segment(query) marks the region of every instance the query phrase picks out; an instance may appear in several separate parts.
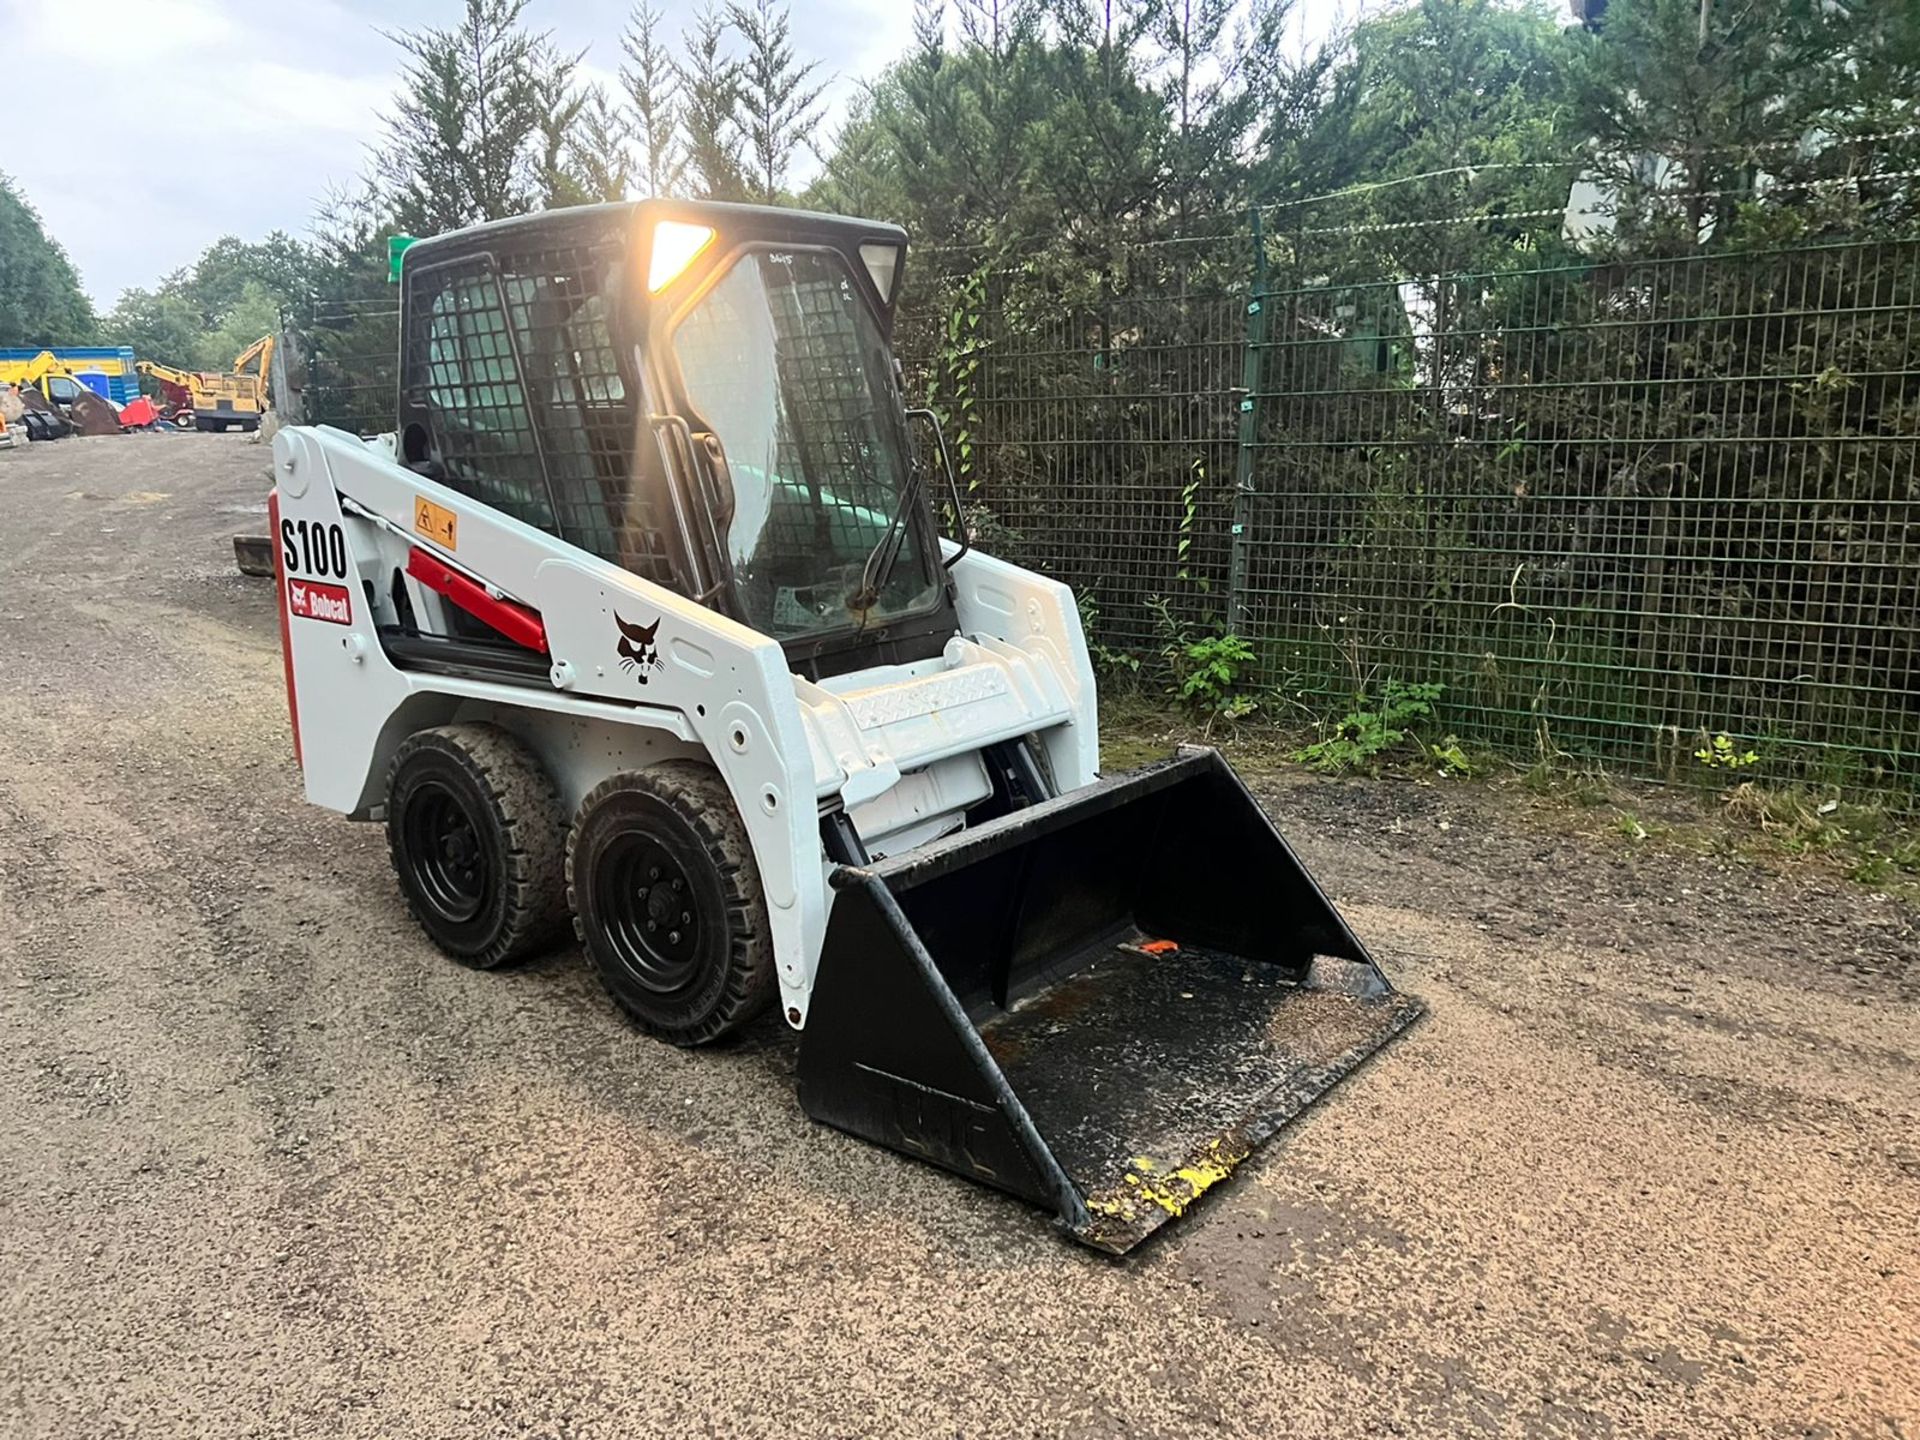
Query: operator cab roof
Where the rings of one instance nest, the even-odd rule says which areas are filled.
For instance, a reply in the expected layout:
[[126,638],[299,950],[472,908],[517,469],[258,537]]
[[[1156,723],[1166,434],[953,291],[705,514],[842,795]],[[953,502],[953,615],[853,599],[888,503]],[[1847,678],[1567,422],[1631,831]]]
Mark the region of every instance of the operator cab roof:
[[908,238],[905,229],[888,222],[772,206],[713,201],[649,199],[568,207],[489,221],[415,241],[405,252],[402,277],[422,267],[471,255],[623,241],[640,257],[649,248],[655,228],[661,221],[712,229],[715,239],[698,270],[704,270],[743,245],[821,246],[844,252],[856,274],[867,272],[873,281],[882,311],[890,320],[901,268],[898,259],[884,271],[887,283],[862,257],[862,247],[887,247],[902,255]]
[[552,227],[589,227],[610,220],[637,224],[665,218],[709,225],[722,235],[743,231],[762,235],[784,230],[798,237],[817,234],[837,237],[855,234],[906,244],[907,234],[903,228],[887,222],[783,207],[729,202],[668,199],[648,199],[573,206],[486,221],[416,241],[408,254],[466,247],[480,240],[522,239]]

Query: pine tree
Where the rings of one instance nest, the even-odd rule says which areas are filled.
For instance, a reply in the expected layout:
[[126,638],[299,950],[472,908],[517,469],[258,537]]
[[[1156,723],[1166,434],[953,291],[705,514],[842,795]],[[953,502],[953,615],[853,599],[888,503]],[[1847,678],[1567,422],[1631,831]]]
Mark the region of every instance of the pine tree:
[[537,46],[532,60],[534,101],[539,116],[534,135],[533,188],[543,208],[558,208],[583,203],[590,197],[578,168],[578,128],[589,95],[586,89],[575,86],[574,74],[586,50],[567,55],[544,43]]
[[[964,212],[1001,218],[998,227],[1009,234],[1026,224],[1051,227],[1058,219],[1035,193],[1036,155],[1032,143],[1034,126],[1044,121],[1056,96],[1049,89],[1058,77],[1044,74],[1039,63],[1045,18],[1038,0],[957,0],[962,41],[956,83],[961,92],[956,140],[969,191]],[[932,142],[944,143],[937,131]]]
[[632,132],[640,150],[640,178],[650,196],[663,197],[679,193],[687,166],[679,135],[681,95],[679,73],[659,35],[660,13],[644,0],[634,8],[621,43],[628,62],[621,67],[620,77],[634,116]]
[[631,146],[634,129],[624,109],[610,99],[604,88],[596,84],[589,89],[579,115],[573,146],[573,172],[587,202],[614,201],[628,198],[635,185],[636,175]]
[[756,0],[750,5],[734,0],[728,13],[746,45],[746,57],[740,68],[738,86],[747,148],[752,167],[751,184],[764,204],[778,200],[791,164],[800,148],[808,143],[823,117],[819,101],[824,85],[809,83],[819,63],[797,64],[791,42],[789,13],[784,0]]
[[463,19],[457,28],[394,32],[387,35],[411,57],[405,69],[403,91],[388,122],[388,140],[375,159],[378,182],[395,217],[415,233],[429,234],[478,221],[520,213],[531,207],[534,193],[529,152],[544,119],[539,107],[539,59],[546,37],[522,29],[521,19],[528,0],[465,0]]
[[1284,28],[1293,0],[1259,0],[1244,23],[1234,25],[1237,0],[1158,0],[1150,32],[1164,55],[1161,93],[1169,111],[1173,133],[1167,152],[1175,219],[1184,231],[1195,211],[1220,207],[1239,186],[1238,165],[1261,98],[1274,92]]
[[741,65],[726,52],[727,21],[711,2],[696,15],[694,28],[685,38],[686,56],[676,67],[683,98],[681,111],[686,171],[695,191],[705,199],[744,200],[748,192],[741,162],[743,142],[738,121],[741,79]]
[[853,96],[844,122],[837,128],[822,158],[823,172],[806,193],[805,205],[837,213],[876,216],[884,214],[895,195],[895,168],[882,131],[873,121],[874,100],[871,90]]
[[1621,231],[1632,234],[1644,223],[1658,230],[1674,229],[1688,245],[1710,234],[1725,235],[1739,203],[1749,195],[1759,170],[1778,168],[1809,127],[1811,103],[1819,88],[1821,39],[1831,35],[1823,5],[1704,5],[1698,0],[1613,0],[1576,66],[1573,90],[1578,121],[1596,140],[1595,172],[1618,189]]
[[[1007,61],[1019,46],[1038,37],[1043,20],[1041,0],[958,0],[957,8],[962,36],[966,43],[985,51],[997,61]],[[1082,9],[1082,0],[1054,0],[1067,19]]]
[[1089,241],[1110,244],[1123,220],[1151,221],[1156,215],[1166,167],[1167,125],[1164,102],[1144,85],[1147,43],[1155,12],[1140,0],[1067,0],[1054,16],[1064,42],[1047,55],[1048,87],[1061,97],[1056,119],[1043,138],[1050,143],[1042,159],[1057,191],[1063,228],[1083,228]]
[[[946,22],[944,0],[916,0],[913,50],[893,68],[884,86],[874,91],[872,130],[879,132],[875,148],[893,159],[898,176],[916,176],[919,203],[911,211],[921,239],[939,241],[956,238],[970,219],[962,210],[970,187],[962,179],[966,151],[961,142],[961,97],[945,36]],[[867,148],[855,115],[843,129],[836,153],[856,145]]]

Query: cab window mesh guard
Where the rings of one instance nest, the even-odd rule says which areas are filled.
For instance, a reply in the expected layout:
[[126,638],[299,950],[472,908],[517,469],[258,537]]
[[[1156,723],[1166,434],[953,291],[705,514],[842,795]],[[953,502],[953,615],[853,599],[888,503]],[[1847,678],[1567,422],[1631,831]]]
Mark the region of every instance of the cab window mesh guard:
[[634,487],[633,460],[637,389],[612,335],[609,291],[625,252],[617,240],[488,255],[450,263],[418,278],[410,302],[415,307],[403,383],[427,398],[439,454],[454,488],[657,583],[675,584],[656,505]]

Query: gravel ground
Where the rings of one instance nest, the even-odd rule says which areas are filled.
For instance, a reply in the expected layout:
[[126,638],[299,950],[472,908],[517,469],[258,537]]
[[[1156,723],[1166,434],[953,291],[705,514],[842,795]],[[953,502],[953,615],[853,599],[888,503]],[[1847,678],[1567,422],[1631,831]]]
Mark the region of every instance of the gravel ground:
[[0,452],[0,949],[0,1431],[21,1436],[1251,1435],[1920,1436],[1920,1171],[1916,915],[1902,904],[1809,877],[1551,836],[1492,791],[1255,777],[1307,861],[1432,1015],[1144,1252],[1114,1263],[1060,1241],[1037,1211],[806,1122],[792,1096],[792,1042],[777,1023],[724,1051],[682,1054],[630,1030],[569,949],[506,974],[474,975],[436,957],[404,917],[378,832],[303,806],[290,754],[269,585],[233,573],[229,535],[259,525],[266,451],[237,436],[129,436]]

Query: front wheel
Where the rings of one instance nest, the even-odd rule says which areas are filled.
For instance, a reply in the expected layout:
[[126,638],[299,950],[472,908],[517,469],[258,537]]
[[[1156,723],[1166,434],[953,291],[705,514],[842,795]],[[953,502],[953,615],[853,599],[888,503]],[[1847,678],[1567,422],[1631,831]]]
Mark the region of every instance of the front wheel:
[[699,762],[673,761],[610,777],[585,797],[567,843],[567,882],[577,933],[592,964],[616,1001],[647,1031],[679,1045],[703,1044],[736,1030],[766,1008],[775,990],[774,959],[762,886],[746,829],[718,772]]
[[514,736],[492,724],[457,724],[416,732],[400,744],[388,769],[387,826],[392,863],[409,909],[436,944],[452,958],[472,968],[489,969],[536,952],[565,935],[564,883],[565,813],[554,784],[532,752]]

